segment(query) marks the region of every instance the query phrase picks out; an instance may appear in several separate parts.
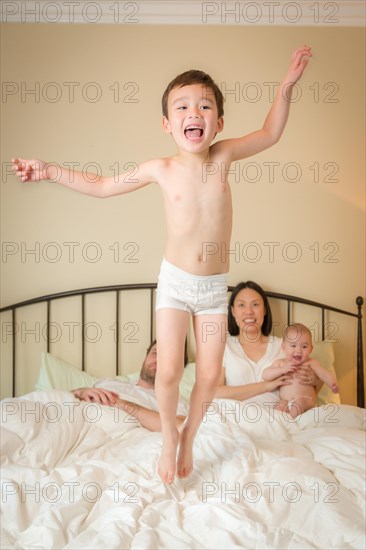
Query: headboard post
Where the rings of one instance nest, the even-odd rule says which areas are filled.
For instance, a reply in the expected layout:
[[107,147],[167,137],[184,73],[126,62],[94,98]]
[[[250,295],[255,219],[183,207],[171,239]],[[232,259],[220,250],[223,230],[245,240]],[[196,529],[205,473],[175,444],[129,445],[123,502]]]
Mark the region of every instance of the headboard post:
[[364,376],[363,367],[363,351],[362,328],[362,308],[364,301],[362,297],[358,296],[356,300],[358,311],[357,318],[358,316],[358,327],[357,350],[357,406],[364,408],[365,406]]

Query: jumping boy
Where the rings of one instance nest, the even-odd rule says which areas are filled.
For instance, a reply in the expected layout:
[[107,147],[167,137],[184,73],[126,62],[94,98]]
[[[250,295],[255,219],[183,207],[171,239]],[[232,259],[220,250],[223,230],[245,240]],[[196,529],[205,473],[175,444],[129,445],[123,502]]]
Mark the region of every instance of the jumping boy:
[[[208,405],[213,399],[219,378],[225,344],[217,327],[225,326],[227,318],[227,276],[229,269],[228,254],[212,253],[221,249],[229,250],[232,227],[232,207],[230,189],[227,179],[217,170],[208,171],[211,166],[224,166],[227,173],[231,163],[251,156],[268,148],[280,139],[288,118],[292,88],[301,76],[312,54],[310,47],[302,46],[293,53],[288,71],[277,92],[276,97],[261,129],[243,137],[224,140],[211,145],[215,137],[223,128],[223,94],[210,76],[200,71],[189,71],[178,76],[169,84],[163,96],[163,130],[172,135],[178,150],[175,156],[150,160],[140,165],[137,173],[123,173],[118,178],[88,175],[84,178],[82,173],[73,173],[73,178],[64,168],[55,175],[55,167],[38,160],[13,159],[13,168],[23,182],[52,179],[79,192],[103,198],[131,192],[155,181],[162,190],[166,216],[167,242],[158,282],[156,311],[156,336],[160,344],[158,351],[159,368],[156,379],[156,390],[162,427],[163,443],[158,471],[164,483],[173,483],[176,470],[179,477],[186,477],[191,473],[193,462],[192,455],[193,441]],[[192,314],[196,343],[196,380],[191,396],[189,414],[180,436],[175,422],[178,397],[178,388],[183,369],[184,344],[190,314]],[[180,437],[178,461],[176,454]]]

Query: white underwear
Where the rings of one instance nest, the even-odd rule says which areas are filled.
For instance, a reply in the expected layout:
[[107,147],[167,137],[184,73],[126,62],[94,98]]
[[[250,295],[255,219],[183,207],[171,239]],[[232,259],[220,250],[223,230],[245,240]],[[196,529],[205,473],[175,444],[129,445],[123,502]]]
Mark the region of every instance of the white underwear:
[[227,301],[227,273],[215,275],[204,276],[200,276],[189,273],[171,264],[163,258],[158,281],[156,301],[156,310],[163,308],[171,308],[189,312],[193,315],[212,314],[223,314],[227,315],[228,310]]

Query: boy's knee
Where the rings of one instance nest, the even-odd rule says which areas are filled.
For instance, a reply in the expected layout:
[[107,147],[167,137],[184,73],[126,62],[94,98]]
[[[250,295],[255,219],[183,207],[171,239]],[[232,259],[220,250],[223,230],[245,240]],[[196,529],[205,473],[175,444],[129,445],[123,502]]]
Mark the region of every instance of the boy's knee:
[[196,375],[196,383],[202,387],[206,387],[211,389],[217,387],[220,377],[220,371],[219,369],[217,373],[214,369],[207,369],[205,373]]
[[156,379],[156,383],[161,386],[174,386],[179,384],[181,377],[182,373],[172,370],[167,370],[161,370],[157,376]]

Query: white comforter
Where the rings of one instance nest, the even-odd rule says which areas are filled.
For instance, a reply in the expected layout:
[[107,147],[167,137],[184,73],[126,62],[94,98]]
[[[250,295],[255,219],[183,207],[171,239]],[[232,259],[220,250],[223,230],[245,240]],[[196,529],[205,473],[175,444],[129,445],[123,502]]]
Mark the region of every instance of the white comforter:
[[315,548],[328,549],[365,548],[364,529],[365,524],[364,503],[365,457],[364,410],[349,406],[330,405],[309,411],[293,422],[284,415],[246,404],[234,408],[234,402],[220,400],[211,406],[196,438],[194,473],[186,480],[176,480],[172,486],[163,486],[155,472],[161,448],[161,433],[150,433],[122,412],[92,404],[80,403],[68,392],[33,392],[21,399],[7,399],[2,402],[2,548],[38,548],[47,549],[72,548],[195,549],[262,548],[295,549]]

